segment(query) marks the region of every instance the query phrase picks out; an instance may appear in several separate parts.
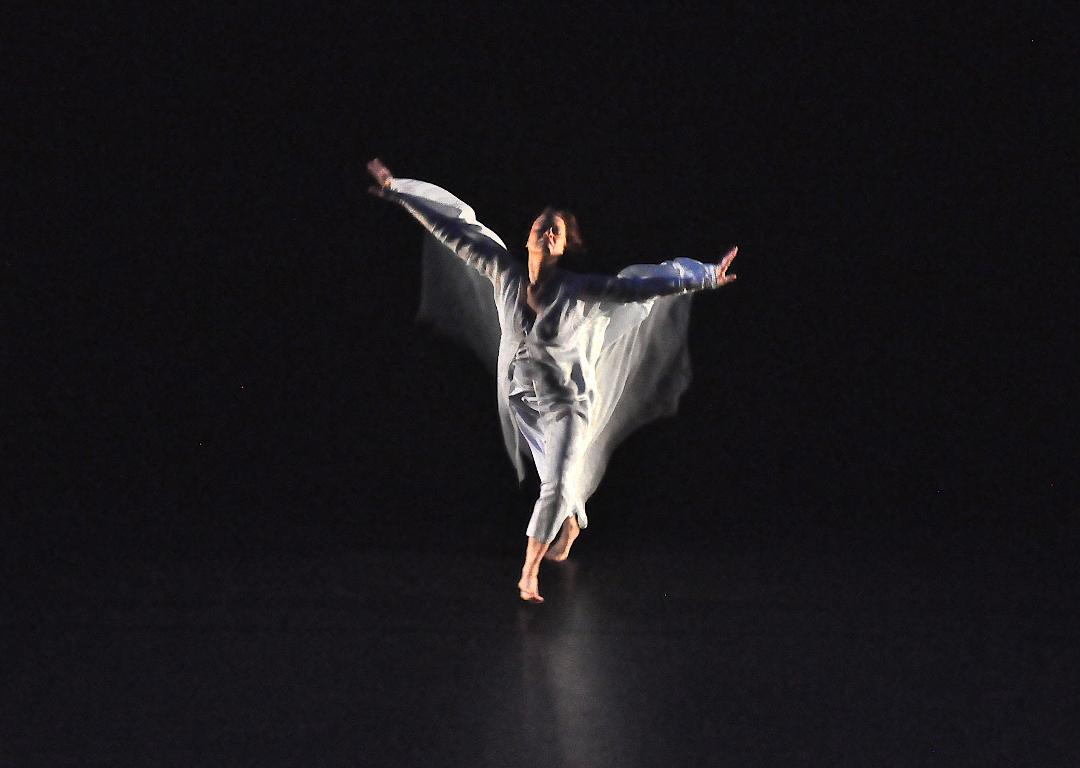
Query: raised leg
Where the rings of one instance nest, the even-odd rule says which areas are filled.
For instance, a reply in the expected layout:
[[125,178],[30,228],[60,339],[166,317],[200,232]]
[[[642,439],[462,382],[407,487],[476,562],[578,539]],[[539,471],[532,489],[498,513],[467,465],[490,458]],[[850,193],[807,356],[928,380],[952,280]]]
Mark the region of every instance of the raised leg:
[[581,530],[575,514],[570,514],[564,521],[561,527],[559,535],[546,552],[543,558],[553,561],[561,562],[567,560],[571,548],[574,542],[579,535]]

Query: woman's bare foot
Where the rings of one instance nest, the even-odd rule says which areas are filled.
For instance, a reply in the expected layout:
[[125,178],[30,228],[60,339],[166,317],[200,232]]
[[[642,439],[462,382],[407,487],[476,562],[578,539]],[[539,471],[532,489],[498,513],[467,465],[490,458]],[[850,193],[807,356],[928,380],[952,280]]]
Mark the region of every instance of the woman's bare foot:
[[566,518],[561,528],[559,535],[544,555],[545,559],[562,562],[568,558],[571,547],[580,533],[580,528],[576,519],[576,515],[572,514]]
[[521,571],[521,577],[518,583],[520,599],[531,602],[540,603],[544,600],[539,593],[538,577],[541,561],[549,546],[541,540],[530,536],[527,540],[525,559]]
[[534,576],[528,577],[522,576],[518,583],[519,595],[521,599],[529,602],[540,603],[544,602],[544,598],[538,593],[538,577]]

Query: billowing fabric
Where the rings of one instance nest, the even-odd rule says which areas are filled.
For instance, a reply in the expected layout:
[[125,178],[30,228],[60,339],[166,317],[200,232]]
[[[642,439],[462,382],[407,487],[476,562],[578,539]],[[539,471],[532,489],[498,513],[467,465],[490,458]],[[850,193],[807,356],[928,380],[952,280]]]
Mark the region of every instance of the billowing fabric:
[[477,221],[472,209],[447,191],[426,182],[394,178],[384,196],[403,205],[431,234],[425,239],[420,319],[471,347],[497,375],[498,409],[506,448],[521,481],[525,476],[524,457],[531,456],[541,479],[541,494],[529,524],[528,535],[551,542],[568,514],[575,514],[582,528],[587,526],[584,504],[597,487],[612,451],[635,428],[657,417],[674,413],[691,377],[686,337],[690,305],[689,292],[717,287],[715,266],[683,257],[657,265],[634,265],[614,277],[582,274],[557,269],[545,280],[535,318],[526,301],[527,263],[511,256],[499,236]]

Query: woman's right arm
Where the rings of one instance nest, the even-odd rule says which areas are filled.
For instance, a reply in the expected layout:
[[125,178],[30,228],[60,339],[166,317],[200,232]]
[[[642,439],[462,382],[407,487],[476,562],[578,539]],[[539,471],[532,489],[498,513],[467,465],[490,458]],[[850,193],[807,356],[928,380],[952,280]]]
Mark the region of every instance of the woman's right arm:
[[379,159],[368,162],[368,170],[379,184],[368,190],[374,195],[400,204],[407,210],[434,236],[464,261],[493,282],[502,274],[522,269],[520,265],[512,259],[498,235],[477,221],[471,207],[436,185],[416,180],[394,178]]

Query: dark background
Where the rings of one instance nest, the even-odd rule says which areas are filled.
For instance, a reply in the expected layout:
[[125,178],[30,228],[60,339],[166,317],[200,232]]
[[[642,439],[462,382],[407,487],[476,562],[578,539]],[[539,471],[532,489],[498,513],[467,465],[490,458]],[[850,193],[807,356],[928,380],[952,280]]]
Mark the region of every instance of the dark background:
[[41,569],[110,561],[115,579],[143,581],[153,564],[255,552],[269,558],[381,550],[436,553],[463,546],[517,558],[536,485],[518,490],[498,437],[493,381],[478,361],[415,323],[421,230],[404,212],[366,195],[365,160],[379,155],[397,175],[435,181],[465,199],[514,249],[540,207],[557,202],[578,212],[596,272],[683,255],[710,261],[738,243],[737,284],[695,298],[690,340],[696,378],[677,417],[646,427],[619,449],[590,507],[590,545],[599,559],[699,551],[731,538],[783,536],[797,556],[799,535],[829,535],[837,551],[906,534],[916,555],[942,536],[974,536],[995,554],[1021,547],[1035,589],[1052,553],[1067,553],[1076,536],[1075,341],[1076,205],[1075,68],[1066,15],[1056,7],[865,10],[704,10],[685,4],[605,15],[549,6],[492,15],[347,4],[285,11],[242,5],[202,13],[175,6],[84,13],[26,9],[4,56],[10,81],[3,285],[5,378],[14,385],[2,406],[11,456],[5,493],[6,553],[18,616],[42,617],[79,599],[55,584],[40,592]]
[[[692,344],[696,378],[681,417],[637,435],[615,461],[596,503],[637,496],[635,478],[709,474],[714,487],[680,490],[685,519],[730,523],[758,513],[837,518],[985,513],[1006,499],[1030,499],[1029,516],[1069,488],[1076,426],[1065,365],[1074,350],[1067,303],[1076,273],[1075,242],[1064,243],[1077,168],[1063,111],[1075,97],[1063,37],[1050,15],[800,13],[717,16],[708,22],[691,10],[599,16],[556,10],[503,17],[339,8],[317,12],[156,10],[106,19],[42,11],[13,52],[20,84],[8,137],[21,183],[9,187],[16,238],[3,266],[10,306],[38,311],[35,321],[9,325],[8,348],[18,388],[8,405],[31,434],[18,442],[23,485],[15,506],[88,524],[152,530],[225,525],[250,513],[298,525],[357,524],[385,503],[414,507],[432,485],[447,492],[509,486],[492,405],[493,384],[477,362],[411,323],[418,296],[419,229],[406,215],[367,197],[363,162],[378,154],[397,174],[432,180],[458,192],[511,244],[523,240],[533,212],[552,200],[577,209],[598,271],[683,254],[709,261],[738,242],[737,286],[695,299]],[[213,520],[198,519],[213,498]]]

